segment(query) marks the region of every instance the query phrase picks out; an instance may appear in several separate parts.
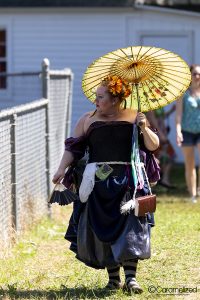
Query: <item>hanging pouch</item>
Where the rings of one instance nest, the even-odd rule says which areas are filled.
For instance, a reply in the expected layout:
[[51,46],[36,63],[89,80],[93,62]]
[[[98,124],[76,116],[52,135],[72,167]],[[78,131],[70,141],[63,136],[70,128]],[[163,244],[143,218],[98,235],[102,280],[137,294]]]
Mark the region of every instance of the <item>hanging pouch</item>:
[[107,179],[107,178],[112,172],[113,170],[114,169],[107,164],[105,162],[104,164],[100,166],[97,170],[95,174],[97,177],[98,178],[101,180],[103,180]]
[[134,215],[138,217],[145,216],[146,213],[154,213],[156,210],[156,196],[155,194],[152,194],[148,195],[135,198],[135,208]]

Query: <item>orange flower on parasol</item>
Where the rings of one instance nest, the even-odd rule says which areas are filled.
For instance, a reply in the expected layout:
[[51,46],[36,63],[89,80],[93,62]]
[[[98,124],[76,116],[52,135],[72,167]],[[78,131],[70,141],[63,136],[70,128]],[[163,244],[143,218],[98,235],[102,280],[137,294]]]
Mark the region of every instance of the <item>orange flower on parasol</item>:
[[125,80],[131,85],[131,93],[126,99],[127,107],[144,112],[160,108],[169,104],[180,97],[186,91],[190,84],[191,80],[191,74],[187,63],[178,55],[170,51],[161,48],[142,46],[131,46],[127,48],[121,48],[115,51],[108,53],[94,61],[87,69],[82,80],[82,89],[87,98],[93,102],[95,102],[96,96],[96,89],[104,78],[111,76],[116,76],[119,78],[119,82],[113,87],[116,91],[121,88],[120,79]]

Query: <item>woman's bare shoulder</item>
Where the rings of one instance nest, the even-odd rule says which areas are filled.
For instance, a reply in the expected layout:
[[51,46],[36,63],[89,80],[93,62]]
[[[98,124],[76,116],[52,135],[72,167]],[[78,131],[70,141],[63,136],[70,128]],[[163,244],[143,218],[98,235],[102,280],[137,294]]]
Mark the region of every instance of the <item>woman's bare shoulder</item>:
[[137,110],[135,110],[130,108],[126,108],[125,111],[130,114],[137,114]]
[[128,121],[132,123],[134,123],[137,116],[137,111],[129,108],[126,108],[124,111],[124,118]]
[[82,115],[77,122],[75,126],[74,134],[76,138],[77,137],[85,134],[85,126],[87,126],[88,121],[91,116],[93,112],[91,111],[89,112],[87,112]]

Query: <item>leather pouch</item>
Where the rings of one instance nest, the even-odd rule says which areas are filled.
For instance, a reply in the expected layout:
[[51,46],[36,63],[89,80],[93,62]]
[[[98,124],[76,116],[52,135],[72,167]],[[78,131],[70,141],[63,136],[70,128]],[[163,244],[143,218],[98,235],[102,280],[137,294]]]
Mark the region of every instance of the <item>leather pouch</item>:
[[142,196],[137,198],[135,198],[135,210],[134,214],[139,217],[141,216],[145,216],[146,213],[154,213],[156,210],[156,196],[155,194],[151,194],[151,195]]

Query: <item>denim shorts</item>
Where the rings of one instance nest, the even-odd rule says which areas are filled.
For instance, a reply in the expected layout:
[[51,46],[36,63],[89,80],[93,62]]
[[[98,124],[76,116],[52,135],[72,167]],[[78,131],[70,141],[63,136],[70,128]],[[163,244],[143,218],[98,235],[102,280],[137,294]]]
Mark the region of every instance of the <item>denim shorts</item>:
[[183,139],[182,146],[194,146],[200,143],[200,133],[192,133],[184,131],[182,131]]

